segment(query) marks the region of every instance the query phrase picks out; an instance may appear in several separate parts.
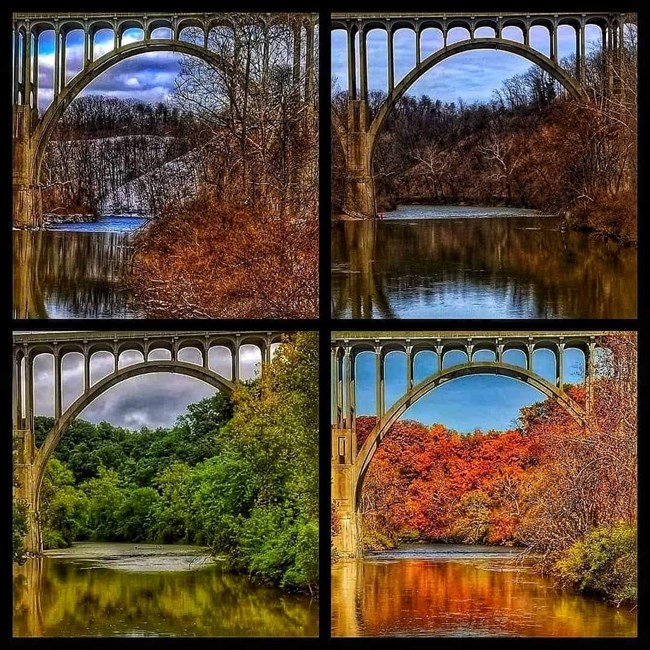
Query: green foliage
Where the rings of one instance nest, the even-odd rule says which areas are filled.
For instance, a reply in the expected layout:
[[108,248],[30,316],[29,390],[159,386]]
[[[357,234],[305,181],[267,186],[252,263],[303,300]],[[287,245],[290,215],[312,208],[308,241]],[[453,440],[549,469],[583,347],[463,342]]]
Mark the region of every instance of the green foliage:
[[608,527],[604,526],[594,529],[583,538],[573,544],[555,564],[555,572],[560,582],[572,585],[581,591],[599,595],[618,605],[624,602],[637,602],[637,531],[635,526],[622,523],[617,525]]
[[[95,424],[77,420],[68,428],[47,469],[41,495],[45,547],[63,547],[78,539],[144,542],[176,542],[204,544],[227,556],[231,567],[288,589],[314,589],[318,581],[318,341],[316,333],[299,334],[280,348],[262,377],[239,387],[232,401],[220,394],[189,406],[187,412],[169,429],[131,431],[105,423]],[[41,444],[51,425],[51,418],[36,418],[36,438]]]

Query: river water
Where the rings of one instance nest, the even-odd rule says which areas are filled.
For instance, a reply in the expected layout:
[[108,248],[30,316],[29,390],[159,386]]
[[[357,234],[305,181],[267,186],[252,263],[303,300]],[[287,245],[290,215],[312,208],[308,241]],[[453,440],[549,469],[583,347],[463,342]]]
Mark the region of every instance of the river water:
[[88,636],[318,636],[318,603],[306,597],[291,595],[271,587],[252,583],[247,577],[226,572],[219,561],[209,557],[205,548],[175,545],[94,543],[79,543],[68,549],[47,552],[41,560],[30,560],[22,567],[14,567],[14,636],[61,637]]
[[600,240],[583,233],[563,230],[561,219],[522,209],[445,206],[400,206],[396,211],[386,213],[383,220],[337,222],[332,227],[332,316],[343,318],[636,318],[637,272],[636,249]]
[[596,599],[554,588],[551,581],[536,574],[532,567],[534,559],[522,560],[519,551],[500,547],[425,544],[404,546],[395,551],[373,553],[362,560],[339,562],[332,567],[332,636],[349,636],[559,637],[585,637],[636,636],[636,612],[610,606]]
[[14,297],[13,310],[15,318],[133,318],[139,315],[122,280],[131,260],[133,233],[147,222],[145,218],[105,216],[92,223],[70,224],[52,226],[46,230],[37,231],[15,230],[13,234],[14,255],[13,268]]

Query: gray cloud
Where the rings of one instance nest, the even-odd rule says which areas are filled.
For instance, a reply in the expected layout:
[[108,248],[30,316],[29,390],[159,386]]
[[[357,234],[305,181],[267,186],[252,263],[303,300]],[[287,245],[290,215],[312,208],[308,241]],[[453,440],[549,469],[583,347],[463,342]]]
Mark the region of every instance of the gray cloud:
[[[189,404],[196,402],[215,393],[215,388],[200,381],[186,376],[168,373],[153,373],[123,381],[100,396],[78,416],[92,422],[108,421],[115,425],[129,428],[171,426],[178,416],[185,412]],[[34,398],[35,414],[52,416],[54,412],[53,359],[50,355],[39,355],[34,361]],[[73,353],[64,357],[62,366],[63,388],[63,409],[69,406],[83,391],[83,360],[81,354]],[[259,370],[261,355],[259,349],[254,346],[246,345],[240,349],[240,375],[244,380],[253,377]],[[231,377],[230,353],[224,348],[212,347],[209,357],[209,368],[227,378]],[[91,384],[95,383],[113,371],[113,357],[108,353],[96,353],[91,360]],[[126,351],[120,355],[119,364],[120,368],[142,361],[142,355],[136,351]],[[198,350],[187,348],[178,353],[180,360],[192,363],[200,363],[200,355]],[[150,360],[169,358],[170,354],[162,349],[151,352]],[[277,345],[273,345],[272,354],[277,350]]]

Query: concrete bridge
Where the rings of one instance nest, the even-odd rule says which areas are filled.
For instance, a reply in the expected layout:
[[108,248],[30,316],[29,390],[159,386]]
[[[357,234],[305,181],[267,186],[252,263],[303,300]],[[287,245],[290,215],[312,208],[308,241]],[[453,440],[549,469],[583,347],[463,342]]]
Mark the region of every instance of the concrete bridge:
[[[88,84],[120,61],[145,52],[169,51],[198,57],[219,70],[246,59],[235,52],[226,60],[209,48],[209,33],[216,28],[230,29],[234,33],[241,28],[241,14],[214,13],[15,13],[13,18],[13,222],[16,227],[35,227],[42,223],[40,171],[47,145],[57,123],[66,108]],[[293,44],[293,82],[301,85],[305,97],[312,97],[315,80],[315,30],[318,14],[260,14],[250,13],[250,25],[259,27],[265,39],[265,51],[268,55],[272,29],[291,29]],[[47,31],[54,32],[54,78],[53,101],[41,117],[38,111],[39,39]],[[66,79],[67,35],[76,30],[83,32],[83,68],[72,79]],[[95,56],[95,37],[100,30],[110,30],[113,34],[113,49],[101,56]],[[187,27],[200,30],[203,36],[198,43],[183,41],[182,34]],[[124,31],[134,28],[142,30],[142,41],[123,43]],[[170,29],[170,38],[153,37],[153,32],[160,28]],[[301,68],[304,53],[304,75]],[[269,70],[265,62],[262,70]]]
[[[47,463],[70,423],[92,402],[112,387],[127,379],[147,374],[165,372],[181,374],[198,379],[229,395],[240,380],[241,347],[251,344],[259,349],[263,368],[270,362],[272,344],[281,342],[284,333],[274,332],[67,332],[14,335],[13,352],[13,406],[12,410],[16,477],[19,484],[13,497],[26,504],[28,511],[28,532],[25,549],[37,555],[42,552],[43,546],[39,519],[40,491]],[[54,361],[53,384],[54,406],[54,424],[41,447],[36,447],[34,433],[34,360],[40,355],[51,355]],[[63,389],[62,366],[64,357],[73,352],[83,357],[83,390],[68,406],[63,407]],[[100,352],[109,353],[112,357],[113,370],[94,383],[91,379],[91,364],[93,355]],[[219,374],[210,368],[209,351],[216,347],[225,348],[229,352],[231,364],[229,375]],[[192,348],[200,354],[200,364],[180,360],[179,355],[185,348]],[[136,351],[141,357],[141,361],[120,367],[120,359],[124,353]],[[151,354],[158,349],[166,352],[167,359],[152,359]]]
[[[331,432],[332,496],[341,524],[339,533],[333,540],[334,547],[344,557],[360,557],[361,520],[358,512],[364,478],[372,459],[391,426],[401,418],[410,406],[445,382],[465,376],[481,374],[506,376],[530,385],[546,397],[555,399],[581,426],[587,426],[593,405],[594,360],[603,332],[431,332],[394,333],[386,332],[349,333],[335,332],[332,339],[332,407]],[[357,356],[363,352],[374,352],[376,365],[376,424],[360,448],[357,443],[356,422],[355,373]],[[569,396],[563,389],[564,351],[573,348],[581,350],[585,357],[586,402],[584,408]],[[406,393],[389,408],[385,409],[385,357],[396,350],[406,356]],[[555,361],[555,379],[550,381],[534,371],[532,362],[534,352],[541,349],[552,351]],[[436,353],[437,371],[418,382],[414,382],[414,368],[417,355],[425,351]],[[464,353],[466,362],[448,366],[444,364],[445,355],[453,350]],[[520,365],[513,363],[511,351],[516,351],[524,363]],[[478,352],[487,352],[492,360],[476,359]]]
[[[348,90],[347,105],[347,125],[333,114],[332,132],[340,139],[345,158],[345,194],[343,202],[344,211],[350,214],[371,217],[376,215],[372,169],[372,160],[377,139],[387,118],[398,101],[416,81],[437,64],[452,56],[466,51],[489,49],[504,51],[519,55],[542,68],[561,84],[568,94],[576,98],[584,97],[584,84],[586,49],[585,33],[587,25],[596,25],[601,29],[603,52],[620,62],[623,45],[624,14],[620,13],[350,13],[332,13],[330,30],[344,30],[346,34]],[[367,38],[370,30],[384,30],[387,36],[387,96],[372,119],[369,112]],[[415,66],[396,85],[394,69],[394,33],[404,28],[415,32]],[[575,29],[575,71],[567,71],[558,61],[558,28],[564,24]],[[429,27],[442,33],[442,47],[423,59],[421,55],[421,35]],[[530,30],[537,25],[546,28],[549,34],[549,57],[531,46]],[[458,27],[467,30],[468,38],[451,44],[447,42],[449,30]],[[505,37],[502,31],[509,27],[517,27],[522,33],[522,43]],[[476,31],[482,28],[490,28],[493,35],[476,37]]]

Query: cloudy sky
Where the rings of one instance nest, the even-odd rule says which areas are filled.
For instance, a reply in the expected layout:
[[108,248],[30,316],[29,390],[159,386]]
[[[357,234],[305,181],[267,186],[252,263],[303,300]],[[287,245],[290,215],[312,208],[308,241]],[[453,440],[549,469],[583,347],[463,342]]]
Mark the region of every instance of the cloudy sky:
[[[104,393],[86,408],[79,417],[94,422],[107,421],[115,425],[131,428],[169,426],[173,424],[178,416],[184,413],[188,405],[216,393],[214,388],[197,379],[170,373],[154,373],[125,380]],[[35,414],[52,416],[54,411],[53,378],[53,358],[49,355],[40,355],[34,361],[34,380]],[[83,361],[81,355],[73,353],[65,356],[63,362],[63,409],[81,394],[83,385]],[[246,345],[241,347],[240,375],[244,380],[252,377],[259,369],[260,353],[257,347]],[[96,353],[91,360],[91,384],[95,383],[113,370],[112,356],[107,353]],[[231,376],[229,352],[225,348],[215,347],[210,350],[209,367],[227,378]],[[200,364],[200,355],[196,349],[186,348],[178,354],[180,360]],[[143,360],[139,352],[124,352],[120,357],[120,368]],[[169,353],[162,350],[151,352],[150,360],[169,358]],[[274,344],[272,354],[278,348]]]
[[[179,72],[182,55],[169,52],[152,52],[132,57],[117,64],[91,82],[81,94],[102,94],[120,98],[131,98],[149,102],[166,101],[174,87],[175,78]],[[52,101],[54,53],[54,36],[52,30],[43,34],[39,41],[39,108],[42,112]],[[83,40],[81,31],[73,31],[68,36],[66,52],[66,65],[68,82],[82,67]],[[95,37],[94,59],[113,49],[113,35],[111,30],[100,30]],[[122,43],[127,44],[141,39],[141,30],[125,30]],[[171,30],[164,28],[154,30],[153,36],[157,38],[168,38]]]
[[[469,102],[476,100],[488,100],[503,79],[526,70],[530,65],[525,59],[508,53],[486,50],[461,54],[446,60],[431,70],[409,90],[414,95],[426,94],[444,101],[455,101],[460,97]],[[166,101],[173,90],[182,55],[165,52],[154,52],[136,56],[118,63],[91,83],[81,94],[102,94],[123,98],[132,98],[150,102]],[[52,100],[54,32],[48,31],[41,36],[39,43],[39,107],[42,112]],[[368,38],[369,85],[371,90],[386,90],[386,33],[373,29]],[[415,64],[414,33],[407,30],[399,30],[395,36],[395,78],[396,82]],[[332,35],[332,74],[337,80],[341,90],[347,89],[346,55],[345,38],[343,31],[334,31]],[[82,68],[82,35],[79,30],[69,33],[67,44],[67,80],[71,79]],[[562,26],[559,31],[559,48],[561,58],[574,52],[575,34],[569,26]],[[441,34],[436,30],[428,29],[422,35],[422,59],[441,46]],[[111,50],[114,41],[111,30],[100,30],[95,37],[95,59]],[[531,33],[531,44],[548,55],[548,36],[543,27],[534,27]],[[600,43],[600,31],[592,25],[587,27],[587,47]],[[124,44],[142,39],[140,30],[126,30],[123,39]],[[465,31],[457,28],[449,31],[448,42],[455,42],[466,37]],[[514,27],[503,30],[506,37],[521,40],[520,32]],[[159,38],[169,37],[170,31],[164,27],[154,31],[153,36]],[[477,30],[477,36],[489,35],[491,30]]]
[[[425,94],[446,102],[457,101],[459,97],[468,102],[491,100],[493,91],[499,87],[503,80],[528,69],[531,64],[524,58],[513,54],[491,50],[479,50],[459,54],[443,61],[428,72],[409,89],[408,94],[416,96]],[[369,90],[387,90],[387,62],[386,31],[373,30],[368,34],[367,49]],[[394,40],[395,84],[415,65],[415,32],[403,29],[395,32]],[[336,80],[339,90],[347,90],[347,50],[344,31],[337,30],[332,33],[332,75]],[[558,44],[560,59],[575,52],[575,32],[570,26],[561,26],[558,32]],[[442,36],[438,30],[428,29],[421,34],[421,60],[442,46]],[[542,26],[531,29],[531,45],[545,55],[549,55],[549,42],[548,33]],[[600,45],[601,31],[595,26],[590,24],[587,28],[587,50]],[[455,27],[448,33],[448,44],[467,39],[467,31]],[[503,33],[505,38],[522,41],[521,31],[514,27],[505,29]],[[481,28],[475,32],[477,37],[491,36],[493,31],[488,28]]]
[[[427,424],[440,423],[460,432],[470,432],[477,428],[486,429],[505,430],[513,426],[522,407],[546,398],[535,389],[515,379],[489,375],[474,375],[447,382],[432,391],[407,410],[403,419],[415,419]],[[375,415],[375,353],[363,353],[358,357],[355,376],[358,415]],[[392,353],[386,356],[385,375],[385,404],[386,410],[404,394],[406,386],[406,365],[405,354]],[[564,362],[564,383],[578,383],[584,381],[584,356],[579,350],[570,349],[565,351]],[[555,373],[555,362],[551,351],[541,350],[535,353],[533,370],[553,382]],[[434,372],[436,367],[436,354],[422,353],[415,358],[414,381],[418,382]],[[466,360],[460,352],[450,352],[445,357],[445,368]],[[523,354],[512,351],[506,354],[505,362],[523,365]]]

